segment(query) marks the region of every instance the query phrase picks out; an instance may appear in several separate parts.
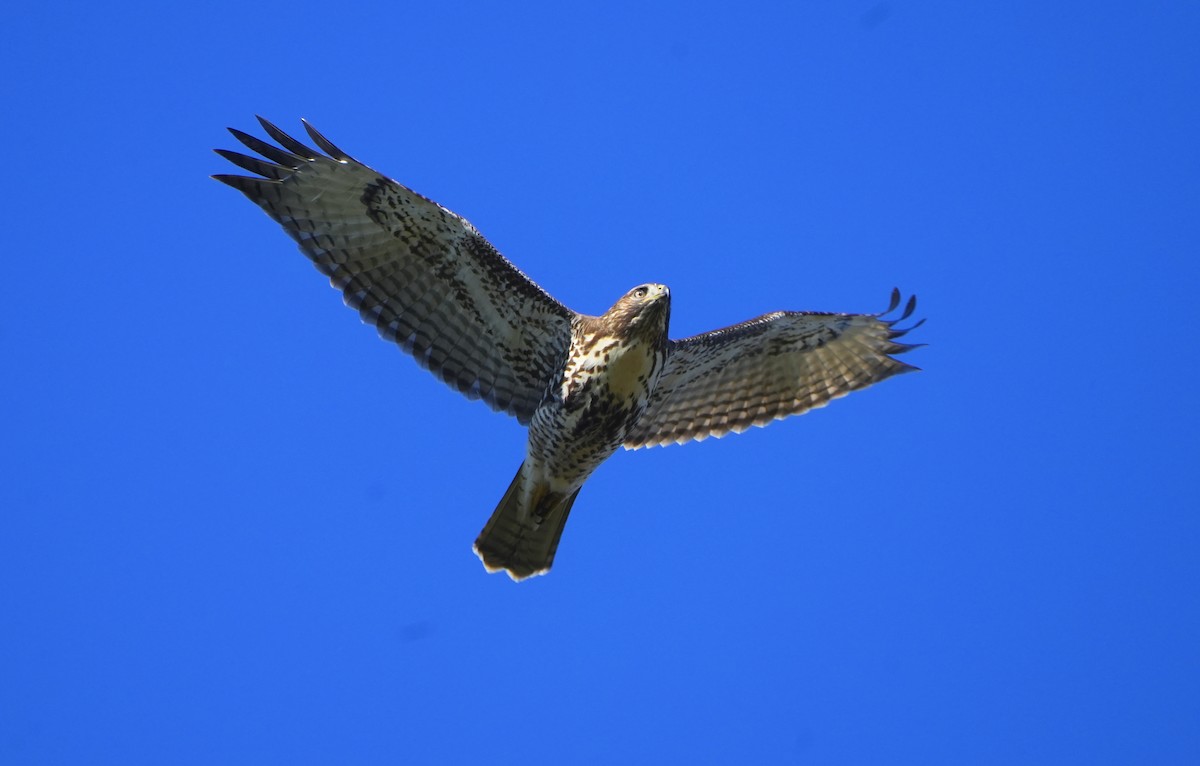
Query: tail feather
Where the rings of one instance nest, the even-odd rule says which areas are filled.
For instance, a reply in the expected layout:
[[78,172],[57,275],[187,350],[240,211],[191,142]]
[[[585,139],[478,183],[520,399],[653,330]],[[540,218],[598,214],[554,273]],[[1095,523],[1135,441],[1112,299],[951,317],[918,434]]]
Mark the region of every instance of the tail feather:
[[522,505],[522,489],[524,469],[523,465],[475,542],[474,551],[489,572],[506,571],[515,582],[549,571],[570,511],[579,491],[566,495],[549,491],[544,485],[536,485],[529,494],[528,508]]

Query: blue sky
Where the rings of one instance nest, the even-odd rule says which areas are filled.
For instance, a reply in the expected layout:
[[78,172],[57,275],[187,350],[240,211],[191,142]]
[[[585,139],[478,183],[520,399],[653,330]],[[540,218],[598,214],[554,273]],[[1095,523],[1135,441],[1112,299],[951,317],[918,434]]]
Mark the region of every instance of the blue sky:
[[[1200,596],[1195,297],[1200,289],[1200,7],[1193,3],[807,2],[784,4],[247,4],[117,7],[41,3],[10,13],[1,50],[7,277],[0,285],[0,388],[10,405],[0,436],[0,758],[2,763],[172,763],[1196,763],[1200,758]],[[671,285],[676,338],[779,309],[880,311],[893,285],[919,294],[924,348],[907,358],[924,368],[806,415],[719,441],[615,455],[581,492],[551,575],[518,585],[484,573],[469,546],[520,464],[525,433],[514,421],[454,394],[361,324],[269,218],[207,175],[230,169],[210,148],[236,148],[225,125],[256,132],[255,113],[295,131],[304,116],[356,157],[471,219],[509,258],[573,309],[595,313],[644,280]]]

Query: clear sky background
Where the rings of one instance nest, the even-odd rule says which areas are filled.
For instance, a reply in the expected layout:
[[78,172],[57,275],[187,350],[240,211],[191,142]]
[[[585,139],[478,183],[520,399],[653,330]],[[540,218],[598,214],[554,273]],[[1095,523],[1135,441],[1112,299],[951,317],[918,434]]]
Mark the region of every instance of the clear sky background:
[[[640,763],[1200,763],[1200,547],[1196,300],[1200,283],[1200,5],[1191,2],[397,3],[215,3],[198,4],[31,4],[8,12],[0,61],[4,278],[0,287],[0,615],[0,762],[7,764]],[[520,463],[526,434],[516,422],[457,395],[362,325],[273,223],[240,195],[206,177],[232,168],[209,149],[237,147],[224,126],[257,132],[256,113],[298,133],[303,116],[356,157],[471,219],[498,248],[570,307],[594,314],[643,280],[672,287],[676,338],[783,308],[867,312],[884,308],[893,285],[920,295],[919,373],[888,381],[814,413],[719,441],[615,455],[583,489],[551,574],[520,585],[485,573],[469,547]]]

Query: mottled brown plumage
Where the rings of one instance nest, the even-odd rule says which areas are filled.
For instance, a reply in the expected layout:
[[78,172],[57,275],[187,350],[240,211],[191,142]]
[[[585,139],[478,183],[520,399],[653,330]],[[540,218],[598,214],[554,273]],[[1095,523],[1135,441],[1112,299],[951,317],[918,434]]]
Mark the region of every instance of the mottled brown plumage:
[[[221,150],[220,155],[256,176],[218,175],[213,177],[239,190],[276,220],[367,322],[447,383],[530,426],[525,461],[474,546],[488,571],[506,571],[515,580],[549,571],[570,509],[589,475],[621,445],[631,449],[717,437],[802,412],[901,372],[917,369],[892,357],[914,347],[896,342],[905,332],[880,315],[775,312],[741,324],[678,341],[669,341],[670,292],[660,284],[636,286],[600,317],[581,315],[557,302],[497,252],[467,220],[355,161],[305,123],[318,152],[259,118],[278,147],[231,128],[232,135],[262,158]],[[900,306],[900,293],[894,290],[888,313]],[[910,299],[899,319],[910,317],[916,300]]]
[[629,431],[643,413],[665,362],[670,296],[666,287],[652,284],[635,287],[601,317],[581,317],[574,323],[570,346],[564,365],[530,423],[526,457],[513,483],[475,543],[475,550],[489,571],[507,570],[515,580],[548,570],[572,505],[587,477],[625,442]]

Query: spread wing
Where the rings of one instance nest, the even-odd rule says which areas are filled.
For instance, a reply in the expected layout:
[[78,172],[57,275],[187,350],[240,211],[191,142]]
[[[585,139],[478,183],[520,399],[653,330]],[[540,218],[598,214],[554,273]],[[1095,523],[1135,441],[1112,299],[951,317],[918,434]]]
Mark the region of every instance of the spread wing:
[[799,312],[776,312],[736,325],[671,343],[664,370],[645,412],[627,436],[624,446],[629,449],[686,442],[741,431],[828,404],[832,400],[897,374],[919,369],[891,357],[917,347],[894,341],[918,325],[897,331],[895,323],[910,316],[915,308],[915,295],[895,321],[882,318],[900,305],[900,291],[893,291],[891,304],[885,313],[864,315]]
[[387,340],[393,341],[449,385],[527,424],[568,349],[574,313],[547,294],[494,249],[468,221],[351,158],[305,123],[310,138],[325,154],[308,147],[260,118],[263,127],[279,147],[231,128],[231,134],[262,158],[219,149],[218,154],[257,176],[221,175],[213,177],[242,192],[277,221],[353,308]]

